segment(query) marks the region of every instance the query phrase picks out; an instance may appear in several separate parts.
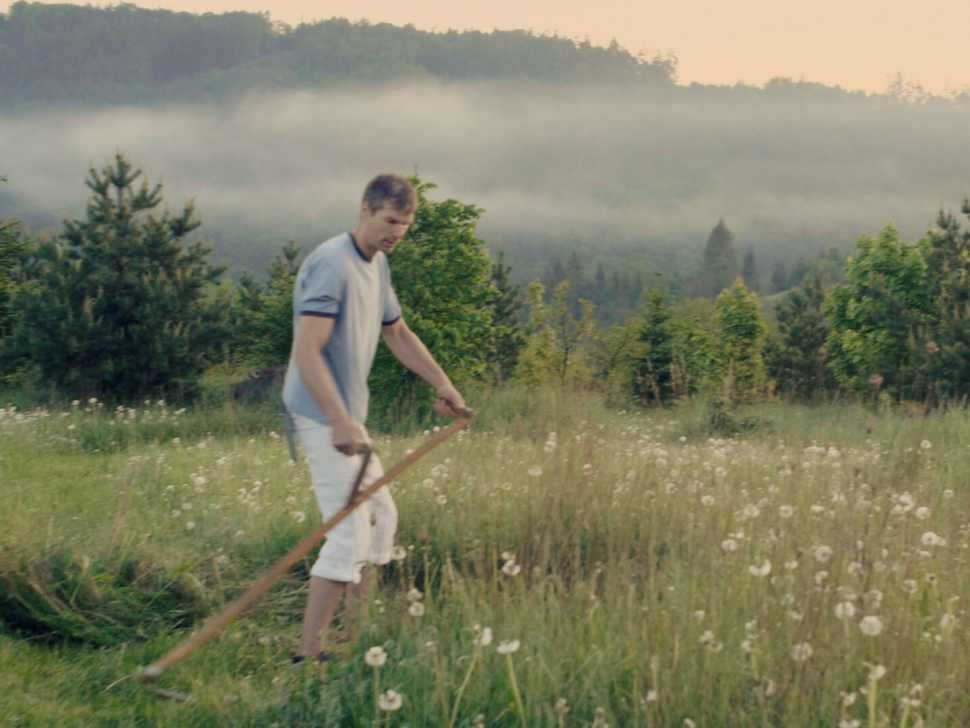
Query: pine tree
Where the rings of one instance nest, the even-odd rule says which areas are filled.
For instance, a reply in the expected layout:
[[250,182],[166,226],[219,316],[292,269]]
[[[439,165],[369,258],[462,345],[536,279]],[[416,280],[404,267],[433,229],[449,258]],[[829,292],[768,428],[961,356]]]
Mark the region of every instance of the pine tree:
[[[0,221],[0,339],[9,334],[13,324],[10,305],[14,290],[14,282],[15,272],[28,248],[28,246],[21,233],[20,224],[15,220]],[[0,177],[0,182],[6,181],[4,177]]]
[[704,298],[715,299],[721,291],[728,287],[737,275],[737,268],[736,253],[734,245],[734,237],[722,218],[712,231],[706,244],[702,260],[702,268],[698,277],[698,295]]
[[772,275],[771,280],[774,292],[778,293],[782,292],[788,288],[788,277],[787,268],[784,261],[777,261]]
[[631,387],[634,397],[643,404],[668,404],[673,395],[672,368],[673,361],[671,313],[667,305],[667,293],[658,285],[649,292],[644,310],[635,323],[635,338],[638,348],[631,361],[632,371]]
[[787,288],[793,288],[800,285],[802,283],[809,271],[809,267],[804,258],[799,258],[795,266],[790,273],[787,283]]
[[760,288],[760,282],[753,248],[749,246],[743,259],[741,276],[749,290],[757,292]]
[[519,316],[523,305],[521,287],[511,284],[509,277],[511,266],[504,266],[504,254],[501,250],[491,270],[491,284],[497,294],[491,304],[492,312],[492,336],[488,359],[493,371],[493,378],[498,382],[505,381],[513,375],[521,351],[525,344],[525,338]]
[[258,291],[254,302],[252,280],[244,280],[239,290],[239,304],[250,312],[249,316],[244,317],[245,329],[242,333],[246,361],[254,367],[269,367],[286,365],[292,345],[293,315],[293,290],[299,266],[300,247],[292,239],[270,263],[267,269],[267,278],[264,290]]
[[821,276],[817,274],[807,279],[801,287],[793,289],[775,307],[779,335],[768,342],[765,355],[769,375],[776,383],[778,391],[790,398],[801,401],[808,401],[835,390],[837,385],[834,375],[826,365],[828,354],[825,344],[829,331],[822,309],[825,293]]
[[750,402],[759,400],[765,394],[766,380],[762,351],[767,330],[760,312],[761,304],[756,294],[747,290],[739,277],[730,289],[724,290],[716,300],[713,322],[718,332],[717,357],[721,377],[733,379],[731,398],[737,402]]
[[199,225],[190,202],[179,215],[153,214],[162,202],[160,183],[151,189],[144,179],[136,191],[135,184],[141,175],[121,153],[99,172],[92,168],[85,183],[93,193],[85,220],[65,221],[63,236],[37,244],[34,260],[12,302],[16,323],[5,344],[14,356],[35,366],[42,380],[63,393],[127,401],[146,395],[194,396],[203,368],[218,346],[222,313],[214,301],[206,296],[206,289],[223,271],[208,264],[209,249],[200,238],[186,247],[182,241]]

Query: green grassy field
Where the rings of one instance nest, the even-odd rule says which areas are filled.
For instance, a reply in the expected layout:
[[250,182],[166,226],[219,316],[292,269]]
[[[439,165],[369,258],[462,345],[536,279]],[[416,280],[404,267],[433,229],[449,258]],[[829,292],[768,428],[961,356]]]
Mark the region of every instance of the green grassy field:
[[[150,687],[133,677],[250,584],[319,521],[304,463],[291,464],[272,408],[175,412],[158,403],[110,413],[87,403],[63,411],[3,412],[0,418],[0,717],[9,726],[310,726],[916,726],[970,725],[967,622],[970,473],[970,419],[964,410],[928,416],[907,409],[873,415],[859,407],[766,405],[742,413],[751,427],[738,434],[712,434],[701,405],[649,412],[611,412],[594,396],[503,392],[469,398],[482,414],[466,435],[453,439],[414,466],[393,486],[401,515],[398,541],[407,556],[387,566],[357,642],[342,644],[339,622],[330,648],[338,655],[324,670],[288,665],[299,634],[309,560],[224,633]],[[428,435],[376,437],[386,468]],[[389,688],[404,696],[399,711],[382,711],[375,698]],[[364,652],[379,645],[388,656],[378,675],[364,660]],[[178,691],[187,701],[166,699],[151,690]],[[503,640],[519,641],[518,651],[498,653]]]

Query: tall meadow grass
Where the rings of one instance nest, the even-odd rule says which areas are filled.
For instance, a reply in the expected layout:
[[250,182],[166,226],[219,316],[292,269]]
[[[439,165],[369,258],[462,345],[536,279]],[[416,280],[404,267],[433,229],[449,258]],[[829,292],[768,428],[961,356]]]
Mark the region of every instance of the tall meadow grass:
[[[304,607],[307,560],[246,616],[164,678],[161,688],[181,691],[191,701],[166,701],[129,676],[189,634],[188,630],[240,592],[319,521],[304,463],[291,464],[273,407],[174,411],[162,404],[108,411],[92,402],[56,411],[4,411],[0,417],[0,581],[0,704],[13,725],[124,725],[667,726],[960,726],[970,724],[967,618],[970,536],[967,442],[970,424],[964,410],[932,415],[898,410],[877,414],[849,405],[810,408],[767,404],[739,414],[752,426],[740,433],[711,433],[709,412],[701,403],[654,411],[613,412],[593,395],[506,390],[474,392],[468,399],[481,413],[472,427],[412,467],[392,486],[401,513],[396,560],[385,569],[357,641],[329,645],[337,657],[323,669],[289,667]],[[376,435],[376,451],[388,468],[431,433],[415,431],[407,435]],[[370,666],[363,656],[379,646],[386,663]]]

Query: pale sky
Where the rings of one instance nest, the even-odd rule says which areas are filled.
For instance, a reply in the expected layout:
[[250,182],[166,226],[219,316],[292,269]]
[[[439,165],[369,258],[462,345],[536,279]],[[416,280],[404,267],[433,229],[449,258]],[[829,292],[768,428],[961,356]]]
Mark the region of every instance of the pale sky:
[[[970,85],[970,55],[964,38],[970,23],[969,0],[662,0],[495,0],[474,3],[449,0],[424,0],[410,3],[399,0],[328,0],[147,0],[136,5],[194,12],[269,11],[272,19],[294,24],[337,16],[400,25],[410,23],[425,30],[527,29],[605,44],[614,39],[634,53],[674,52],[679,59],[678,81],[724,84],[744,83],[760,85],[776,75],[873,92],[885,90],[889,78],[899,72],[906,79],[915,79],[934,94]],[[0,8],[9,9],[10,0],[0,0]]]

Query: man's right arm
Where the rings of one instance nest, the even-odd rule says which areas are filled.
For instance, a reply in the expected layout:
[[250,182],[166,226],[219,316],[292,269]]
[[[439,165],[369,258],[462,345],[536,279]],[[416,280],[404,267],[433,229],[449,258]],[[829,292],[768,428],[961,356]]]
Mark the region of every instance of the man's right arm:
[[329,421],[333,430],[333,445],[339,451],[347,455],[355,454],[363,445],[369,445],[370,441],[363,427],[352,421],[337,391],[332,374],[321,353],[331,336],[335,325],[335,318],[301,314],[293,344],[293,354],[296,367],[304,384]]

